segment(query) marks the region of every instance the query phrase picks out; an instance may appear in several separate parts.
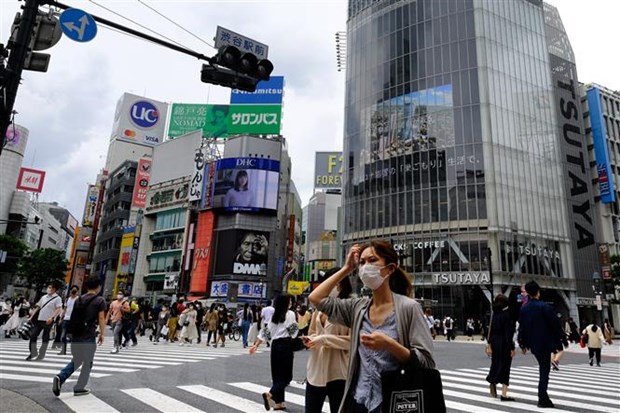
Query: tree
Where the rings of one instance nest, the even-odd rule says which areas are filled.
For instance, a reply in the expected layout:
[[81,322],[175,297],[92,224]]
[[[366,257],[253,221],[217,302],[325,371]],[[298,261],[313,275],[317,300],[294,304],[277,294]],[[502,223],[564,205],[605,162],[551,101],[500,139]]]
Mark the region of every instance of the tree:
[[34,286],[37,296],[37,300],[40,292],[43,287],[50,282],[54,281],[58,281],[63,285],[66,273],[68,264],[66,260],[64,251],[61,251],[49,248],[39,249],[30,251],[22,260],[19,269],[19,274],[28,281],[29,288]]
[[0,264],[0,275],[14,275],[18,270],[21,259],[28,250],[28,246],[20,239],[10,235],[0,235],[0,251],[5,251],[7,254],[5,262]]

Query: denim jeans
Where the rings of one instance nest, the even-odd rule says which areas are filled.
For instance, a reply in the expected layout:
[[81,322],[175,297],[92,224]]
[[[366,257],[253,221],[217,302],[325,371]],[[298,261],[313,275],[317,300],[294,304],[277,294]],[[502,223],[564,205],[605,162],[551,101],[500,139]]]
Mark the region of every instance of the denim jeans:
[[74,387],[74,391],[83,390],[88,382],[93,363],[93,361],[97,346],[94,337],[92,338],[73,338],[71,342],[71,347],[72,359],[58,374],[61,384],[65,382],[73,373],[77,369],[81,368],[80,374]]
[[115,348],[119,348],[121,344],[121,338],[122,322],[123,321],[119,320],[118,321],[112,322],[112,326],[114,341],[114,346]]
[[243,320],[242,323],[242,338],[243,346],[246,347],[248,346],[248,335],[251,324],[252,323],[248,320]]

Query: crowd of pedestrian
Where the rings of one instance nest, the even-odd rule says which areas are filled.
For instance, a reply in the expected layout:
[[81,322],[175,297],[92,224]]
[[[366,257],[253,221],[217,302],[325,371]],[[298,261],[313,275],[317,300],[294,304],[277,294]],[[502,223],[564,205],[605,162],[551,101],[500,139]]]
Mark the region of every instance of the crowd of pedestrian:
[[[63,385],[76,369],[82,369],[73,390],[75,396],[89,394],[87,386],[97,345],[104,342],[104,328],[110,328],[113,336],[113,355],[139,344],[139,337],[146,336],[155,345],[164,342],[184,346],[201,344],[202,332],[206,333],[205,347],[226,347],[226,337],[238,333],[251,355],[263,344],[271,347],[271,388],[261,396],[266,410],[286,410],[285,389],[293,378],[294,352],[302,350],[310,351],[307,363],[305,413],[321,412],[327,397],[331,412],[377,413],[383,410],[382,374],[407,365],[434,369],[433,338],[443,334],[449,342],[455,339],[457,320],[449,314],[434,318],[432,308],[423,309],[412,297],[412,286],[408,275],[399,268],[397,254],[388,242],[374,241],[364,246],[355,245],[350,249],[344,267],[330,270],[308,297],[311,307],[284,293],[264,306],[246,303],[235,311],[220,303],[213,303],[206,309],[200,301],[189,302],[182,296],[172,301],[159,300],[153,304],[120,291],[108,306],[100,294],[99,277],[90,277],[84,281],[85,294],[80,294],[79,286],[70,286],[64,300],[58,293],[60,285],[54,282],[49,284],[45,294],[33,304],[21,296],[0,302],[0,322],[6,338],[14,337],[28,324],[29,354],[26,360],[41,360],[45,358],[52,332],[56,329],[53,345],[66,355],[69,344],[72,359],[53,379],[52,392],[58,396]],[[589,366],[601,366],[601,349],[604,344],[612,344],[614,329],[607,318],[601,326],[583,321],[581,330],[571,317],[562,324],[551,305],[542,301],[540,287],[533,280],[520,289],[515,286],[508,296],[500,294],[494,297],[490,316],[482,321],[469,316],[460,327],[470,342],[477,333],[488,341],[487,349],[491,364],[487,378],[491,397],[498,397],[498,385],[502,386],[499,398],[502,402],[516,401],[508,394],[511,366],[517,347],[533,354],[539,364],[538,408],[555,407],[547,392],[550,370],[559,370],[563,350],[572,342],[587,346]],[[354,272],[372,293],[370,297],[351,298],[352,288],[349,276]]]

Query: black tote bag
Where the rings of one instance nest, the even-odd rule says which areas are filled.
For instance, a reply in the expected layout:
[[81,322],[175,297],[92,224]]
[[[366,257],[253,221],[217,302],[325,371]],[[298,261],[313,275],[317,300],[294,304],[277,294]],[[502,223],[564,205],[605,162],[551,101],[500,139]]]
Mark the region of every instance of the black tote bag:
[[409,365],[396,370],[381,373],[382,391],[383,400],[382,405],[382,413],[445,413],[446,409],[442,386],[441,376],[438,370],[434,369],[427,369]]

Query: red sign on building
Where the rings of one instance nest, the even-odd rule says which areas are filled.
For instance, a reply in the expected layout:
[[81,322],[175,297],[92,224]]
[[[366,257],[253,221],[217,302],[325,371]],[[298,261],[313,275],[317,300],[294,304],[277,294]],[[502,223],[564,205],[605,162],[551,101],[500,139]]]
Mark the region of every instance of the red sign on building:
[[190,288],[190,295],[203,295],[207,293],[207,285],[209,276],[211,272],[211,268],[213,259],[213,247],[215,220],[215,214],[211,211],[204,211],[199,213],[195,239],[195,243]]
[[134,187],[133,195],[132,200],[132,208],[145,208],[146,204],[148,188],[149,184],[152,163],[151,159],[143,158],[139,160]]
[[32,192],[39,193],[42,191],[44,181],[46,173],[44,171],[27,168],[22,167],[19,174],[18,181],[16,188],[19,189]]

